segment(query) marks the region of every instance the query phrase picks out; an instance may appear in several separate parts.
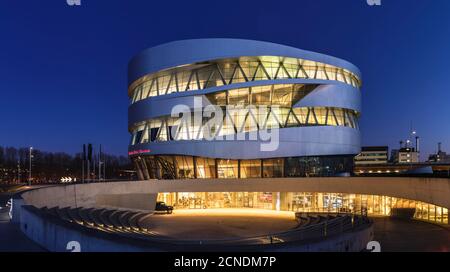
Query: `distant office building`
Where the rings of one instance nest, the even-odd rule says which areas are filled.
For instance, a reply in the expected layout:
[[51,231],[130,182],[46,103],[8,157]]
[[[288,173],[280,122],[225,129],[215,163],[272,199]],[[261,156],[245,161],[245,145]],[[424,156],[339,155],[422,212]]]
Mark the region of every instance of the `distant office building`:
[[439,143],[438,146],[438,151],[436,154],[432,154],[430,155],[428,160],[429,162],[442,163],[450,163],[450,154],[446,154],[448,153],[442,151],[441,147],[441,143]]
[[394,163],[396,162],[398,157],[399,149],[392,149],[391,152],[389,161],[390,163]]
[[428,161],[431,162],[435,162],[450,163],[450,154],[448,154],[445,152],[444,152],[441,151],[436,154],[434,154],[430,155]]
[[419,161],[419,152],[417,152],[415,148],[409,147],[404,147],[406,148],[401,148],[398,152],[397,157],[396,157],[394,162],[397,163],[401,164],[402,163],[418,163]]
[[386,175],[390,176],[395,175],[432,175],[444,177],[450,176],[450,156],[443,152],[439,146],[437,154],[430,155],[428,162],[420,162],[420,152],[416,151],[419,145],[418,138],[416,138],[416,147],[409,147],[403,146],[399,149],[393,149],[391,152],[391,156],[389,161],[387,160],[388,154],[388,147],[362,147],[362,151],[359,155],[355,157],[355,161],[354,174],[360,176]]
[[390,149],[386,146],[369,146],[367,147],[362,147],[361,152],[361,153],[356,156],[355,159],[355,165],[363,165],[384,164],[388,163],[388,149]]

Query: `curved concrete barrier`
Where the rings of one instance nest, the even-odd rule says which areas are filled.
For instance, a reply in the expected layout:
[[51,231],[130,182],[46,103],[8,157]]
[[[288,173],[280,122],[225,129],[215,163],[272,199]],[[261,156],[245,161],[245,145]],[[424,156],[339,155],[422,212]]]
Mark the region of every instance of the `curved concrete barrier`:
[[450,209],[450,179],[424,178],[359,177],[341,177],[339,178],[288,178],[276,179],[272,178],[264,179],[232,179],[220,180],[216,179],[194,180],[155,180],[124,182],[82,184],[46,187],[25,192],[21,194],[24,204],[38,207],[49,206],[70,206],[74,207],[83,206],[96,206],[107,205],[115,207],[122,207],[131,209],[154,210],[154,199],[157,193],[162,192],[320,192],[381,195],[419,201]]
[[[106,206],[119,208],[152,211],[155,207],[157,192],[325,192],[376,195],[388,196],[424,202],[450,209],[450,179],[416,178],[345,177],[340,178],[247,179],[231,180],[155,180],[124,182],[82,184],[46,187],[28,191],[16,196],[13,201],[13,222],[19,223],[23,232],[32,239],[52,251],[65,251],[64,243],[71,239],[78,239],[83,242],[86,251],[108,251],[112,248],[122,251],[144,251],[162,250],[161,247],[156,248],[135,244],[130,245],[128,240],[122,247],[122,240],[110,237],[103,232],[100,237],[95,230],[82,230],[43,218],[26,207],[31,206],[38,208],[55,206],[64,207],[97,207]],[[356,251],[373,236],[373,230],[370,228],[334,237],[318,243],[285,245],[279,248],[274,245],[266,250],[298,251]]]
[[131,237],[123,237],[115,234],[104,232],[59,220],[41,212],[38,208],[32,206],[24,205],[22,210],[20,228],[28,237],[49,251],[58,252],[63,252],[72,251],[74,246],[77,252],[140,252],[173,251],[245,251],[282,252],[356,252],[361,251],[366,248],[367,243],[372,240],[374,235],[372,223],[366,225],[353,230],[327,237],[323,239],[305,240],[299,238],[299,242],[293,241],[284,243],[264,244],[243,244],[229,245],[193,243],[185,244],[182,241],[173,243],[165,241],[151,240],[144,240]]

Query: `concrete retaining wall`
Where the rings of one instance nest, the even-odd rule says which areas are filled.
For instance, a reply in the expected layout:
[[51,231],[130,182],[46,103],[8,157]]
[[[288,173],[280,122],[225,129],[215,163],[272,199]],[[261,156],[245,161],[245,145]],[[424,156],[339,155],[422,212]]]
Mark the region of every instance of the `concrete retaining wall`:
[[328,238],[328,239],[317,242],[284,245],[273,249],[268,251],[281,252],[359,252],[366,249],[367,244],[374,239],[374,233],[373,226],[353,232],[346,233]]
[[424,178],[355,177],[342,177],[340,178],[289,178],[275,179],[271,178],[263,179],[229,179],[223,180],[217,179],[191,180],[156,180],[123,182],[83,184],[47,187],[26,192],[21,195],[26,204],[33,205],[37,207],[48,206],[96,206],[97,196],[104,195],[145,194],[152,194],[160,192],[314,192],[345,193],[375,195],[381,195],[420,201],[450,209],[450,179]]
[[22,206],[24,205],[24,200],[21,198],[16,198],[12,200],[12,208],[10,213],[11,218],[11,222],[15,224],[19,224],[20,222]]
[[153,251],[157,251],[148,246],[144,247],[130,244],[126,239],[118,237],[113,237],[109,234],[98,232],[94,232],[94,230],[88,230],[81,227],[70,226],[64,222],[56,222],[50,218],[40,216],[24,207],[21,212],[20,227],[24,234],[44,248],[53,252],[65,252],[72,251],[67,249],[68,243],[74,241],[79,243],[81,252],[122,252]]
[[23,204],[39,207],[52,207],[56,206],[63,207],[69,206],[74,207],[85,206],[83,207],[108,206],[120,208],[146,210],[153,211],[157,192],[308,192],[341,193],[380,195],[420,201],[450,209],[450,179],[424,178],[354,177],[342,177],[340,178],[313,178],[253,179],[235,179],[220,180],[216,179],[194,180],[155,180],[124,182],[81,184],[40,188],[28,191],[21,194],[22,201],[16,201],[21,197],[13,199],[16,205],[13,215],[13,221],[18,223],[19,219],[14,214],[20,214],[18,207]]
[[132,194],[103,194],[95,196],[95,206],[103,206],[119,208],[124,208],[134,210],[154,211],[157,197],[157,193],[147,194],[138,194],[134,193]]

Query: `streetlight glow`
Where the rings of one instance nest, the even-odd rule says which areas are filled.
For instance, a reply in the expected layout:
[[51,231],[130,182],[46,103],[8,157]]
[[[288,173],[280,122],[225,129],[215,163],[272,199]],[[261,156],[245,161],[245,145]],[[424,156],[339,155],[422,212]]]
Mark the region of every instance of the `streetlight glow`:
[[29,173],[28,186],[31,186],[32,172],[31,173],[32,169],[32,160],[33,156],[32,153],[33,147],[30,147],[29,150]]

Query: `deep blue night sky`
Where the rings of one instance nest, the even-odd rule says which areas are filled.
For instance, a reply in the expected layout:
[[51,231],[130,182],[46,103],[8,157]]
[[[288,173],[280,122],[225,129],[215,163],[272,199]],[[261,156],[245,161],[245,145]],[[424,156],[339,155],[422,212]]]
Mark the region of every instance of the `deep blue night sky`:
[[350,61],[361,69],[363,76],[363,113],[360,121],[364,145],[387,145],[397,148],[399,139],[406,138],[412,121],[422,139],[423,150],[426,154],[436,151],[437,142],[442,141],[444,148],[450,149],[450,89],[448,84],[450,75],[450,0],[382,0],[382,7],[370,7],[362,0],[229,1],[170,1],[82,0],[81,7],[69,7],[65,0],[17,1],[0,0],[0,113],[1,119],[0,146],[30,146],[49,151],[78,152],[84,142],[102,143],[107,153],[126,154],[129,137],[127,130],[127,65],[130,58],[143,49],[174,40],[196,38],[226,37],[264,40],[328,54]]

